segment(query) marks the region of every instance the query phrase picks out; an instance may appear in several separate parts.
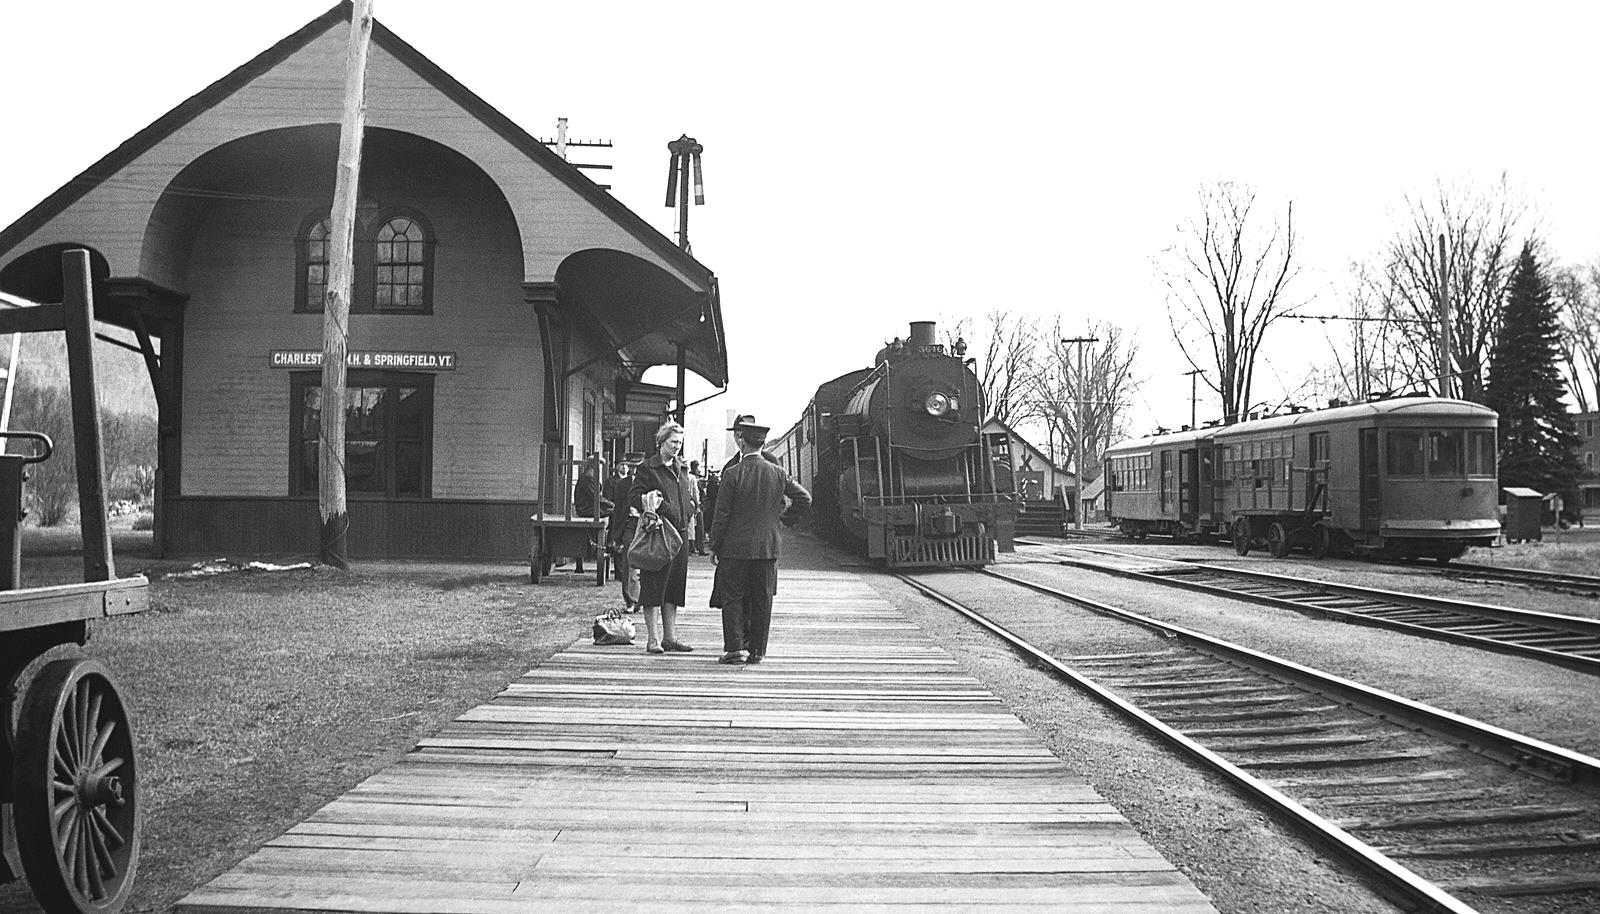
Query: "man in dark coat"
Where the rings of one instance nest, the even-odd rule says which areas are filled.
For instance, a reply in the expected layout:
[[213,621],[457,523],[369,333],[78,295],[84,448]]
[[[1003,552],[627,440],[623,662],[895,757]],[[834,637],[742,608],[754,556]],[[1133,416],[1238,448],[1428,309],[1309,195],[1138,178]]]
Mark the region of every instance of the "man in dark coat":
[[710,552],[713,563],[718,565],[717,586],[721,596],[724,639],[723,663],[761,663],[766,654],[780,545],[779,522],[789,523],[810,505],[812,496],[777,464],[763,457],[762,450],[768,430],[749,415],[740,415],[729,430],[735,434],[742,458],[723,472],[710,534]]

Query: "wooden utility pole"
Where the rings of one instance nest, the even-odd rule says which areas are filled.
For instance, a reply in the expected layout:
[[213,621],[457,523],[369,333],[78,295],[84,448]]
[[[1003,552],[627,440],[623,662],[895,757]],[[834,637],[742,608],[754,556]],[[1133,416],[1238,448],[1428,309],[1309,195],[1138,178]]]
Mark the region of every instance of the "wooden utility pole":
[[348,46],[344,101],[334,195],[331,216],[329,279],[324,306],[319,457],[320,562],[346,570],[348,516],[346,503],[344,398],[347,377],[348,321],[353,281],[353,246],[364,122],[364,89],[366,64],[373,22],[373,0],[354,0]]
[[1082,490],[1083,486],[1082,467],[1085,438],[1082,421],[1085,398],[1084,384],[1086,373],[1086,355],[1082,345],[1099,341],[1096,337],[1063,338],[1061,342],[1069,344],[1077,344],[1079,353],[1079,368],[1074,403],[1073,438],[1071,449],[1075,482],[1073,511],[1074,529],[1082,530]]
[[1439,250],[1439,297],[1437,311],[1439,326],[1439,392],[1441,397],[1450,398],[1454,397],[1452,341],[1451,337],[1450,306],[1448,292],[1448,267],[1445,235],[1441,233],[1438,238]]

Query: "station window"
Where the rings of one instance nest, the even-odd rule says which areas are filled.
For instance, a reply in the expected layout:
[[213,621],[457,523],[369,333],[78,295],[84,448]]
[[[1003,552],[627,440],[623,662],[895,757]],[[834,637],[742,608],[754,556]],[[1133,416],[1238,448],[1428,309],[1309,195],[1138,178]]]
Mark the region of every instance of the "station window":
[[[431,493],[431,447],[433,420],[433,376],[407,373],[351,371],[348,376],[345,398],[345,471],[347,491],[352,495],[399,497],[428,497]],[[290,486],[292,495],[313,495],[318,492],[318,467],[322,396],[320,372],[294,372],[291,377],[291,425]]]
[[[356,229],[350,309],[352,313],[398,313],[431,314],[432,260],[435,239],[425,219],[419,213],[394,213]],[[331,247],[331,220],[313,216],[306,220],[296,240],[297,270],[295,311],[317,314],[323,310],[330,273]]]

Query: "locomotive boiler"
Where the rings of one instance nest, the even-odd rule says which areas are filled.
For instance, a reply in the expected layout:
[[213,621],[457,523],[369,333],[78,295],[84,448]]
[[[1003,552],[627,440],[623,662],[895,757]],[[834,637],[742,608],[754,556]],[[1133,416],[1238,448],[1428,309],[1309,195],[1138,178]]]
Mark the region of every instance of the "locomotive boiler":
[[862,555],[892,567],[977,566],[994,561],[997,550],[1012,551],[1018,503],[1012,492],[1000,491],[980,432],[984,409],[977,377],[959,345],[954,353],[935,341],[934,322],[913,322],[907,340],[896,339],[877,353],[873,367],[848,373],[820,385],[798,422],[772,445],[772,452],[798,480],[809,481],[814,499],[814,520],[817,530]]

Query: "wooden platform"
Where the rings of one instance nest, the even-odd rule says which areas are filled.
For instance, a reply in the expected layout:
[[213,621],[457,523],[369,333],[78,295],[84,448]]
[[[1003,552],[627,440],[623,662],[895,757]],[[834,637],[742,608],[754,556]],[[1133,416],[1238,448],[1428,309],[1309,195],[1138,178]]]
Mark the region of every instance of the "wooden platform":
[[636,646],[595,647],[582,640],[418,745],[414,752],[328,805],[180,903],[181,911],[312,911],[415,912],[835,910],[844,911],[1001,910],[1213,912],[1198,890],[1140,837],[1119,813],[1050,753],[998,700],[857,577],[844,572],[784,572],[767,662],[757,667],[719,665],[720,618],[705,606],[710,566],[695,564],[680,637],[699,647],[692,655],[648,655]]

